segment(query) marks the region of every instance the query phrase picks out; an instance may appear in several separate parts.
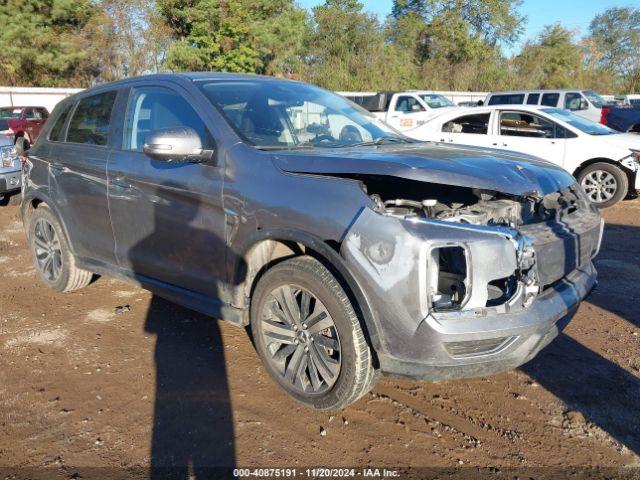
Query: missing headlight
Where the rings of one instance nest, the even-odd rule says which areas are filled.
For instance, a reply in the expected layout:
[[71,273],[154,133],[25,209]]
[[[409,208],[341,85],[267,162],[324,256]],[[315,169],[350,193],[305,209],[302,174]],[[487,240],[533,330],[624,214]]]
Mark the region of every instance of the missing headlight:
[[429,261],[429,282],[431,307],[437,310],[446,310],[459,309],[463,304],[466,297],[467,289],[467,279],[468,273],[467,264],[467,260],[464,248],[460,246],[443,246],[442,247],[431,249]]

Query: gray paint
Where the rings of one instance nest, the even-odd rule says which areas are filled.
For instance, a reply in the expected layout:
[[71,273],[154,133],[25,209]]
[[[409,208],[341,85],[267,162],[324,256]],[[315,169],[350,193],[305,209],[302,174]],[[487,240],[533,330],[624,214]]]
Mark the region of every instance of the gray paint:
[[[487,282],[515,272],[528,244],[519,232],[499,227],[473,227],[439,221],[410,221],[373,211],[374,205],[357,181],[331,176],[338,174],[376,174],[441,184],[491,190],[514,195],[545,195],[575,183],[569,174],[541,160],[505,152],[427,144],[400,146],[268,152],[246,145],[194,85],[192,79],[245,78],[238,75],[200,74],[192,75],[158,75],[117,82],[86,91],[65,100],[57,108],[31,152],[25,176],[23,216],[34,198],[48,203],[60,219],[81,266],[93,271],[122,277],[197,310],[238,323],[246,323],[249,294],[247,256],[266,240],[293,240],[317,252],[341,274],[360,306],[369,336],[385,371],[432,378],[472,375],[509,368],[526,361],[551,339],[556,321],[569,315],[595,284],[595,274],[589,254],[566,280],[571,288],[562,283],[527,301],[523,286],[508,305],[484,309]],[[215,142],[215,151],[207,162],[166,164],[141,153],[122,150],[122,129],[130,86],[167,86],[183,96],[201,116]],[[433,312],[424,296],[428,284],[425,271],[430,247],[444,243],[464,246],[471,258],[472,295],[463,310],[451,313]],[[46,139],[62,106],[91,94],[112,89],[118,90],[107,147],[55,143]],[[489,358],[454,359],[445,352],[443,342],[489,338],[508,335],[518,337]],[[387,265],[372,265],[362,244],[379,239],[392,243],[396,255]],[[600,229],[600,217],[591,210],[584,230]],[[251,76],[253,81],[287,82],[270,78]]]

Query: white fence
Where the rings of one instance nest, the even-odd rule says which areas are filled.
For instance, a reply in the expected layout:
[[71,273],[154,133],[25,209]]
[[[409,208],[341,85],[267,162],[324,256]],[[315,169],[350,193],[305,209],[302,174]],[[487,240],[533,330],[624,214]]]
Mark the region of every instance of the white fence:
[[65,88],[44,88],[22,87],[0,87],[0,107],[15,106],[44,106],[51,112],[56,104],[63,99],[83,89]]

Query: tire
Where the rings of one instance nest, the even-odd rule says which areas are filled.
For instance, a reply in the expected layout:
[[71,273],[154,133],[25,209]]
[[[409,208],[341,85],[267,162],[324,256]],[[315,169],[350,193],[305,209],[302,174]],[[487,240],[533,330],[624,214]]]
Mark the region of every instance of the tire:
[[28,244],[31,251],[37,273],[40,278],[49,288],[61,292],[66,292],[83,288],[91,282],[93,274],[76,266],[76,260],[70,249],[69,244],[59,221],[48,207],[41,205],[30,214],[28,221]]
[[599,208],[607,208],[612,206],[624,198],[628,192],[628,178],[625,172],[617,166],[608,163],[600,162],[588,166],[580,172],[577,178],[578,182],[594,205]]
[[[339,282],[318,260],[307,256],[302,256],[283,261],[270,269],[260,278],[253,294],[251,305],[251,331],[256,349],[266,369],[275,381],[292,397],[306,406],[319,410],[339,410],[356,401],[373,387],[379,375],[372,362],[372,353],[352,304]],[[309,315],[300,314],[300,310],[309,312]]]

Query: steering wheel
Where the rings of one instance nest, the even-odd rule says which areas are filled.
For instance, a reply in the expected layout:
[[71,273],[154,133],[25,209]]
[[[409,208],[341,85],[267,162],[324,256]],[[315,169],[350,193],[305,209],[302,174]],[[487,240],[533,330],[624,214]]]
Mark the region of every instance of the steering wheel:
[[335,142],[335,138],[328,134],[320,134],[322,135],[318,135],[313,139],[313,143],[318,142],[318,143],[326,141],[329,142]]

